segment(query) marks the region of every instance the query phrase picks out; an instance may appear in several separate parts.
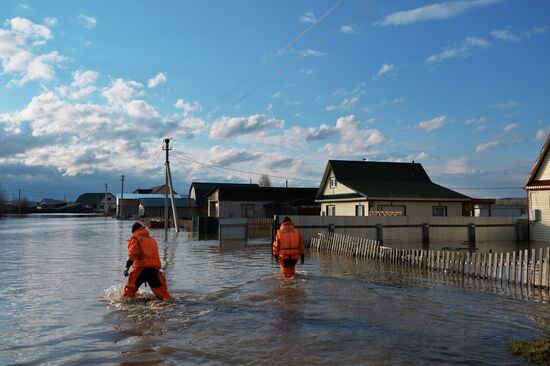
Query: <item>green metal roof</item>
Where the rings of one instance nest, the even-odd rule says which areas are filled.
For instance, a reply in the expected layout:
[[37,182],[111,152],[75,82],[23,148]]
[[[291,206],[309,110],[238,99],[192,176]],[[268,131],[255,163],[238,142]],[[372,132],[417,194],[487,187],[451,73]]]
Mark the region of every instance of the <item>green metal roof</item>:
[[360,161],[329,160],[317,195],[317,199],[323,196],[323,189],[331,170],[333,171],[337,181],[352,189],[357,193],[369,199],[419,199],[469,201],[469,197],[439,185],[432,182],[421,164],[415,163],[378,162]]
[[82,204],[83,206],[90,205],[95,205],[99,204],[104,197],[106,193],[84,193],[77,198],[76,202]]

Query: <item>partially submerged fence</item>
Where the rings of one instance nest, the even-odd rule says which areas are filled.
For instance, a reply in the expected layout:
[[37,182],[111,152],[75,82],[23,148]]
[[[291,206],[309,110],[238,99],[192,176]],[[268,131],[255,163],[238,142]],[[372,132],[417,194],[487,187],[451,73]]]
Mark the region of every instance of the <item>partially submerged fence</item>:
[[359,237],[374,238],[385,245],[396,247],[403,244],[410,248],[415,244],[420,248],[433,244],[448,245],[461,245],[473,247],[487,242],[514,243],[527,239],[527,222],[516,217],[453,217],[413,216],[391,217],[369,216],[289,216],[300,231],[306,244],[321,231],[329,231]]
[[376,241],[365,239],[337,233],[320,232],[316,238],[312,238],[310,248],[314,250],[323,251],[327,250],[344,254],[369,258],[398,265],[407,265],[457,276],[478,278],[498,283],[502,286],[515,285],[523,287],[550,288],[550,248],[543,248],[502,253],[478,253],[467,251],[396,249],[380,246]]

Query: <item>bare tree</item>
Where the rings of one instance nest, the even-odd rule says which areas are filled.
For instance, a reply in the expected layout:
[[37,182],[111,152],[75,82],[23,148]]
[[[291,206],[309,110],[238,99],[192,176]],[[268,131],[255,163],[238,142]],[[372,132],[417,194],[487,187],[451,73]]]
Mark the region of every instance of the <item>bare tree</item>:
[[0,186],[0,215],[6,209],[7,197],[6,193]]
[[259,179],[258,184],[262,187],[271,187],[271,182],[269,176],[263,173]]

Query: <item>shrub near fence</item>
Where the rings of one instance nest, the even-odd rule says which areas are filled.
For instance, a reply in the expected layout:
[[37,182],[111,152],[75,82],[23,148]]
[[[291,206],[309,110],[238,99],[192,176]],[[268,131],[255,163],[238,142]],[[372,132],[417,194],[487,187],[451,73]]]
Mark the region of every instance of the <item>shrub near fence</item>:
[[394,249],[381,246],[377,241],[336,233],[320,232],[316,238],[312,238],[310,248],[319,251],[328,251],[367,258],[391,263],[398,265],[406,265],[453,275],[483,279],[505,286],[533,287],[549,289],[550,285],[550,248],[543,248],[502,253],[480,253],[459,251],[401,249]]

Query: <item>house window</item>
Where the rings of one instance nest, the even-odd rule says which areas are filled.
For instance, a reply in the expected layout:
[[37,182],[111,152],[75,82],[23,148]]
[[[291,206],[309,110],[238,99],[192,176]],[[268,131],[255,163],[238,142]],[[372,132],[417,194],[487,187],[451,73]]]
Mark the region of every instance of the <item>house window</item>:
[[107,201],[111,201],[111,197],[107,197]]
[[378,207],[378,211],[389,212],[399,214],[402,216],[406,216],[406,206],[404,205],[379,205]]
[[253,204],[241,204],[241,217],[246,218],[251,218],[255,217],[255,205]]
[[335,216],[335,205],[327,205],[326,208],[326,215],[329,216]]
[[219,214],[218,209],[219,205],[217,201],[210,201],[209,204],[210,205],[209,214],[210,217],[219,217]]
[[365,216],[365,206],[363,205],[356,205],[355,208],[355,212],[356,216]]
[[104,205],[100,205],[99,208],[102,209],[104,208]]
[[432,209],[432,216],[447,216],[447,206],[433,206]]
[[331,177],[330,180],[330,188],[336,188],[337,184],[336,177]]

